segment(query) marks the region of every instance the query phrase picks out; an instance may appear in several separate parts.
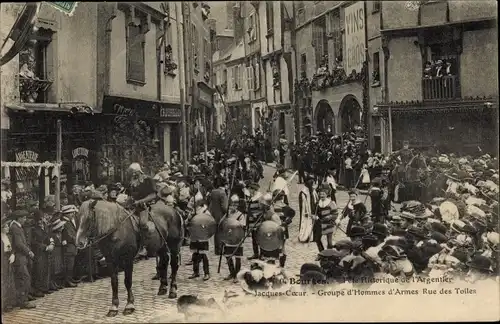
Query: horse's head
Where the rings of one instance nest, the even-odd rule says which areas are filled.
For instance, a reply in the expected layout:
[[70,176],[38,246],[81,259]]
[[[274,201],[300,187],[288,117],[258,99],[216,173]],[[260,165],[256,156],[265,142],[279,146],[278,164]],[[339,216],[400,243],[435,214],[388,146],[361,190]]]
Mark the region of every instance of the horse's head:
[[80,207],[78,215],[79,217],[78,228],[75,241],[77,248],[82,249],[86,248],[88,244],[89,238],[91,234],[91,226],[95,225],[92,219],[93,215],[90,209],[90,205],[91,201],[84,201]]

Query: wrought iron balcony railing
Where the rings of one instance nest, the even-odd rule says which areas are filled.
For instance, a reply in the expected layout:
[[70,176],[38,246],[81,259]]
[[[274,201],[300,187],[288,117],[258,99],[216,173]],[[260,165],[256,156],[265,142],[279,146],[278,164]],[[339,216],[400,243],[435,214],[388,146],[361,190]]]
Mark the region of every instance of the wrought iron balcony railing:
[[34,77],[35,78],[22,75],[19,75],[19,84],[20,96],[21,102],[28,103],[33,103],[37,101],[37,99],[41,94],[46,92],[52,84],[54,82],[50,80],[45,80]]
[[460,96],[459,89],[459,81],[457,76],[441,76],[443,77],[425,78],[422,79],[422,83],[423,99],[426,100],[455,99]]

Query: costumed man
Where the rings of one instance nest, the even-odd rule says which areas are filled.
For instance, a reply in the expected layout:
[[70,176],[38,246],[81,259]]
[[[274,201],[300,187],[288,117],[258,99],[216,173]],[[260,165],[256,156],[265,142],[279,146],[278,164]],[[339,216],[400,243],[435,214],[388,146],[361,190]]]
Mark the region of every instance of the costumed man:
[[333,202],[329,196],[330,194],[330,186],[327,184],[323,184],[319,190],[319,199],[317,207],[317,214],[312,216],[315,221],[315,226],[314,231],[315,241],[318,247],[319,252],[324,251],[324,246],[322,242],[322,236],[326,236],[327,242],[327,248],[329,249],[333,248],[333,234],[336,222],[338,215],[337,205]]
[[286,204],[284,200],[285,196],[282,190],[275,190],[273,193],[273,199],[275,202],[273,208],[274,213],[278,216],[281,222],[281,225],[283,229],[283,235],[284,239],[283,242],[283,246],[281,250],[281,254],[279,260],[280,267],[284,268],[287,256],[285,246],[286,240],[289,239],[289,230],[288,226],[291,224],[292,220],[295,215],[295,211],[290,207]]
[[[218,225],[222,219],[226,214],[228,206],[228,202],[227,183],[224,177],[217,177],[214,182],[214,189],[210,194],[210,204],[209,209],[210,213],[215,220]],[[221,247],[220,234],[219,232],[220,226],[217,226],[218,230],[215,234],[214,240],[214,244],[215,254],[218,255],[222,254]]]
[[382,189],[382,183],[381,179],[377,177],[372,180],[371,185],[369,192],[371,203],[371,212],[373,221],[377,223],[385,223],[384,214],[383,197],[384,193]]
[[252,243],[253,255],[247,259],[249,260],[258,259],[259,257],[259,248],[256,235],[258,226],[259,225],[257,222],[263,213],[263,209],[261,203],[262,193],[258,191],[260,187],[258,183],[253,183],[248,186],[248,190],[250,194],[250,197],[247,203],[248,208],[247,213],[247,218],[248,230],[251,231]]
[[353,190],[349,192],[349,201],[342,213],[341,217],[337,219],[337,222],[341,222],[343,218],[348,217],[349,219],[346,231],[347,236],[350,236],[350,232],[353,225],[357,224],[366,216],[367,212],[366,206],[359,200],[358,195],[356,191]]
[[288,171],[281,166],[278,166],[276,172],[274,176],[274,180],[271,186],[271,192],[276,192],[274,191],[278,190],[283,192],[283,200],[286,205],[289,205],[288,194],[289,196],[289,191],[288,184],[286,178],[286,172]]
[[[192,237],[190,244],[190,249],[192,252],[192,256],[193,274],[187,278],[192,279],[200,277],[200,262],[202,262],[204,275],[203,280],[205,281],[210,279],[209,264],[209,260],[207,254],[209,250],[209,240],[199,240],[195,237]],[[206,201],[202,200],[197,200],[195,203],[195,215],[188,220],[190,223],[192,219],[198,216],[207,217],[212,217],[210,213],[207,208]]]
[[[229,275],[223,280],[234,280],[234,282],[237,282],[236,277],[238,273],[241,269],[241,259],[243,256],[243,247],[239,242],[234,245],[225,243],[223,247],[223,253],[226,258],[228,265],[229,271]],[[236,195],[232,195],[230,199],[230,203],[227,218],[229,219],[238,221],[244,231],[246,228],[246,216],[239,210],[240,198]]]
[[316,206],[319,199],[317,192],[316,193],[317,183],[313,177],[306,177],[305,180],[305,184],[299,193],[299,209],[300,213],[299,230],[299,242],[307,243],[308,242],[314,240],[313,230],[314,226],[314,222],[312,218],[316,210]]
[[282,252],[282,248],[284,247],[284,230],[281,226],[282,222],[279,215],[274,211],[273,204],[273,197],[271,193],[267,193],[262,196],[261,202],[263,209],[263,221],[258,227],[257,231],[259,232],[264,231],[265,233],[268,229],[263,227],[266,226],[267,221],[271,221],[275,223],[279,226],[279,233],[272,233],[279,236],[281,241],[283,242],[282,246],[272,251],[268,251],[259,246],[260,248],[260,259],[267,260],[267,262],[274,264],[276,259],[279,259]]
[[[133,205],[135,208],[135,213],[139,219],[139,225],[141,229],[142,239],[144,243],[149,237],[149,233],[155,230],[153,224],[148,219],[148,215],[145,213],[140,213],[148,207],[146,206],[157,199],[157,194],[154,182],[152,179],[144,174],[139,163],[132,163],[128,169],[131,178],[127,193],[133,200]],[[144,246],[142,254],[147,252]]]
[[337,203],[336,199],[336,195],[337,183],[335,178],[336,172],[336,170],[335,169],[331,169],[327,171],[326,182],[329,185],[330,189],[330,197],[333,202]]

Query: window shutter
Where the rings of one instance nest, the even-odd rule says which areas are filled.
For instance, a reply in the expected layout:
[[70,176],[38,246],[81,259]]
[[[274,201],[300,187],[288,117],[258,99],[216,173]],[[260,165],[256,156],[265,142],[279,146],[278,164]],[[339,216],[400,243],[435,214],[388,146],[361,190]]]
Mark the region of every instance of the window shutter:
[[240,65],[239,66],[240,71],[239,74],[239,89],[243,89],[243,83],[245,78],[244,75],[244,65],[242,64]]
[[253,79],[253,66],[250,66],[246,68],[247,72],[247,82],[248,88],[249,90],[253,90],[254,86]]
[[236,81],[237,80],[236,77],[236,71],[235,67],[233,67],[231,72],[232,88],[235,89],[237,88]]
[[144,45],[145,39],[144,34],[142,34],[140,26],[128,26],[128,72],[127,79],[136,81],[145,82],[145,70],[144,49]]
[[260,63],[256,63],[255,66],[255,70],[254,77],[255,87],[253,88],[257,89],[260,88]]

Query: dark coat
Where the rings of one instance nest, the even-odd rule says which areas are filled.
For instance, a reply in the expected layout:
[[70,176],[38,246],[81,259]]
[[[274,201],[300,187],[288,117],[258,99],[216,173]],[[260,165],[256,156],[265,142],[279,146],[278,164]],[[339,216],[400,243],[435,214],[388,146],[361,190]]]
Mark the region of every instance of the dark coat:
[[62,241],[66,241],[66,244],[67,245],[63,246],[63,251],[65,255],[70,255],[77,256],[76,239],[77,229],[70,220],[67,220],[67,221],[62,232]]
[[228,202],[228,197],[224,189],[218,188],[212,191],[210,195],[211,198],[210,201],[209,211],[216,221],[218,223],[226,213],[227,212]]
[[47,246],[50,244],[50,234],[47,228],[43,228],[39,226],[35,226],[32,230],[32,246],[35,256],[33,264],[33,284],[36,289],[42,291],[46,291],[49,289],[50,277],[52,268],[51,257],[50,252],[46,251]]
[[10,232],[12,236],[12,247],[13,251],[16,256],[13,265],[14,272],[17,302],[20,304],[25,304],[28,300],[28,295],[30,291],[31,283],[31,277],[29,269],[28,271],[29,257],[29,253],[31,250],[27,243],[25,232],[20,226],[14,223],[10,228]]

